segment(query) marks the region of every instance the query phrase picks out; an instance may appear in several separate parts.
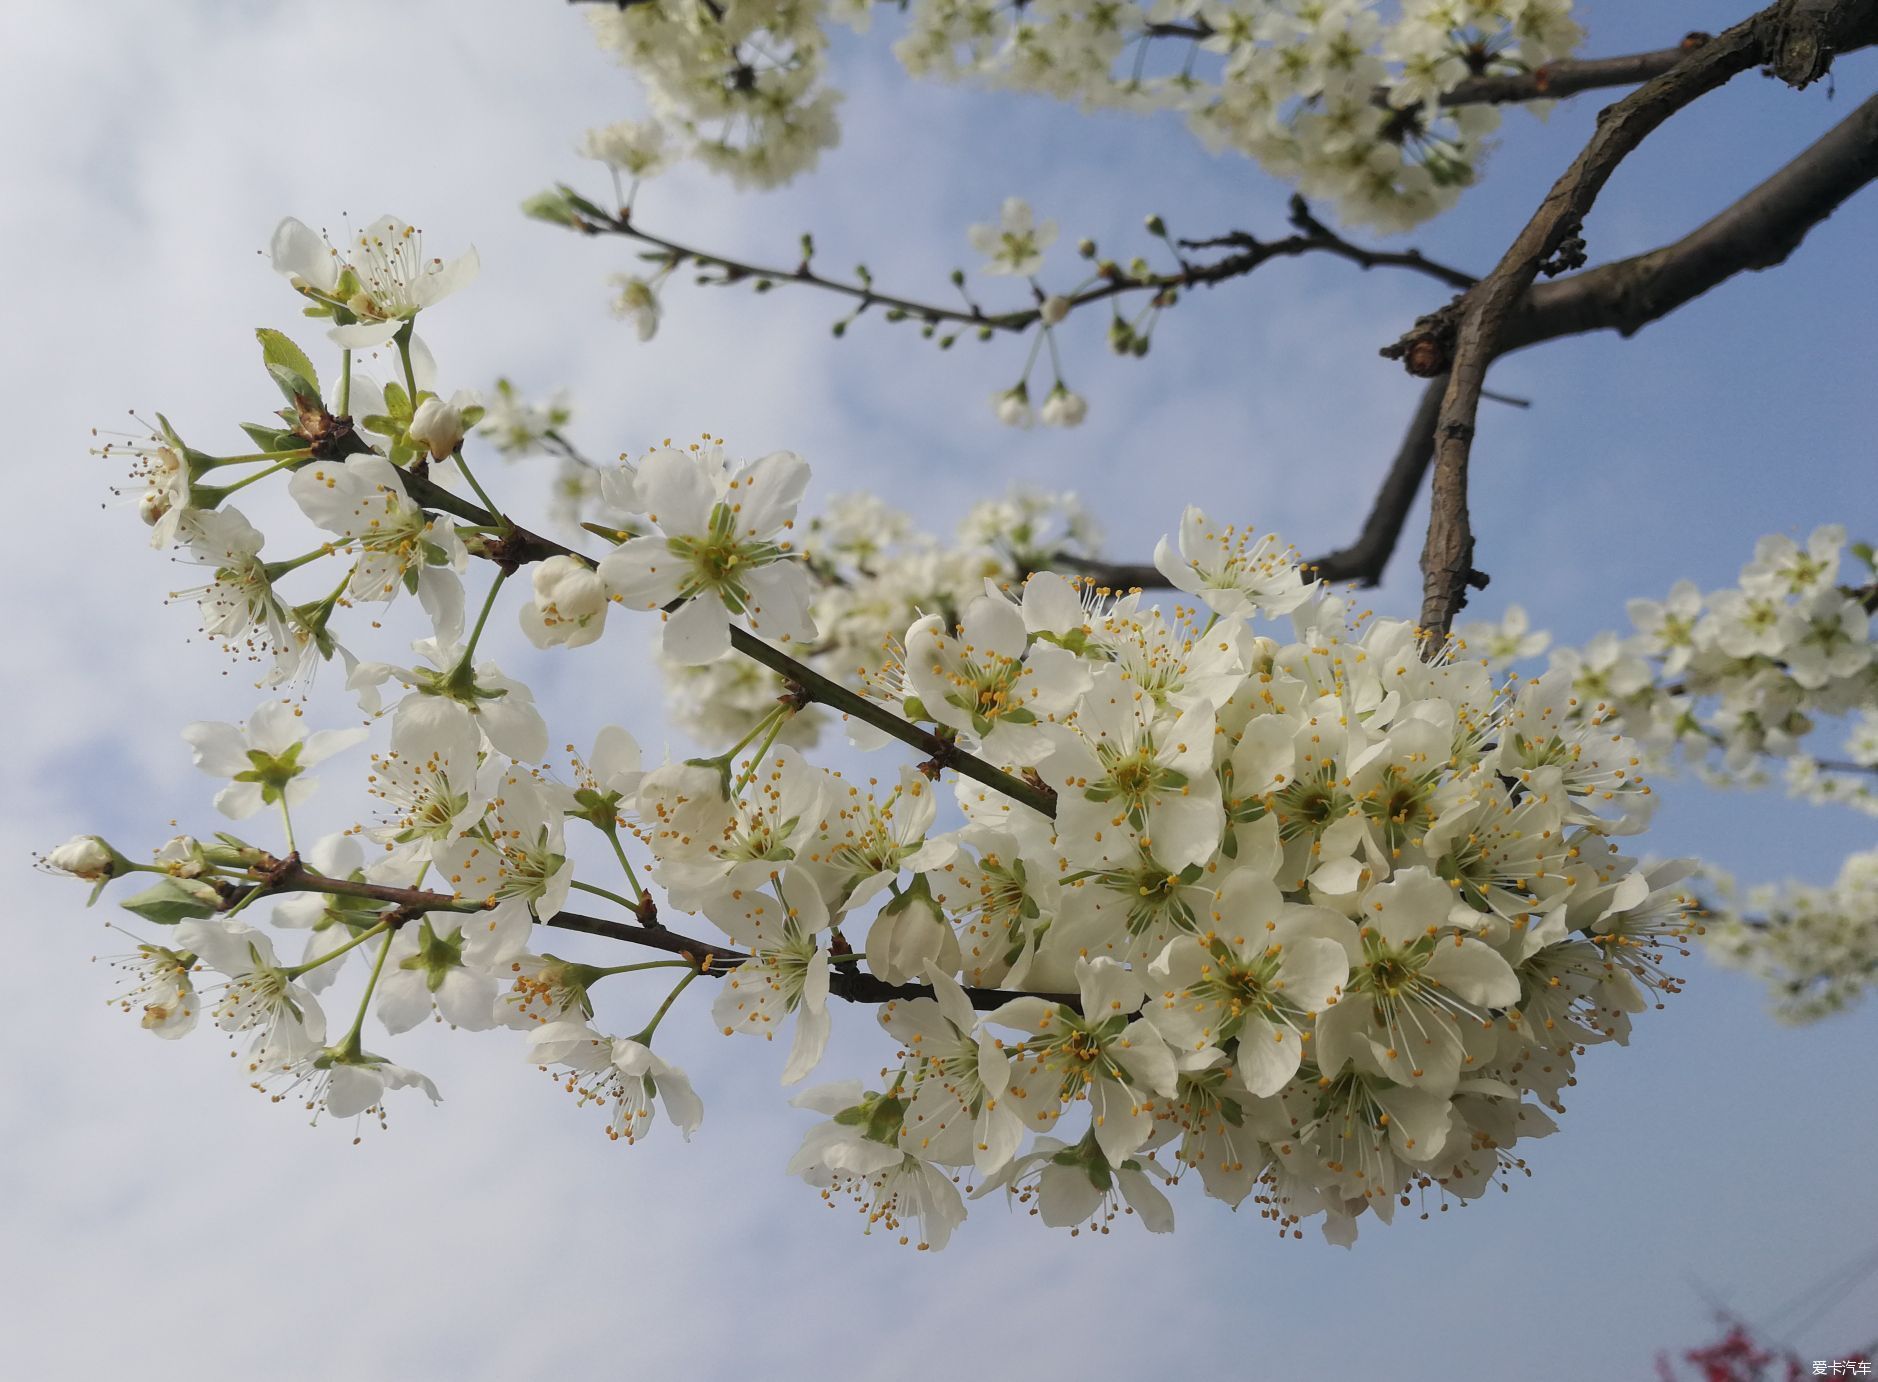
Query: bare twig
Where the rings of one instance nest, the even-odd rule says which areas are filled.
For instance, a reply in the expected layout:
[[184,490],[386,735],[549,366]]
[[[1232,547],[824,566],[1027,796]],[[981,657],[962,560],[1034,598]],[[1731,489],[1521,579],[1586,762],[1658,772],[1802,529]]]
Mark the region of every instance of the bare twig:
[[[1291,223],[1299,232],[1270,242],[1239,231],[1213,237],[1179,242],[1185,249],[1230,248],[1237,251],[1208,264],[1187,265],[1175,273],[1134,276],[1114,264],[1102,269],[1104,281],[1065,298],[1070,310],[1119,297],[1141,294],[1156,296],[1197,287],[1210,287],[1245,276],[1272,260],[1323,252],[1366,268],[1397,267],[1420,273],[1451,287],[1466,288],[1475,281],[1471,275],[1429,259],[1418,251],[1379,251],[1359,246],[1341,237],[1311,216],[1302,199],[1293,197]],[[761,284],[800,284],[856,301],[861,312],[875,307],[933,326],[944,324],[1014,333],[1027,331],[1041,320],[1041,304],[1005,312],[988,312],[974,303],[961,308],[880,291],[866,278],[850,281],[820,275],[806,260],[792,267],[759,264],[699,249],[642,229],[625,208],[609,214],[583,198],[576,201],[573,228],[590,235],[608,234],[626,237],[661,251],[673,268],[689,263],[721,275],[723,285],[749,281]]]

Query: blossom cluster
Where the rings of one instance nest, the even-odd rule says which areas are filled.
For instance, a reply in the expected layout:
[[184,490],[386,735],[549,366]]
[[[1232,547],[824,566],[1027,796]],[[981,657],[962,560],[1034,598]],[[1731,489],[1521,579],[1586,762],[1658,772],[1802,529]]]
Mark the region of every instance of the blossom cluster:
[[1756,975],[1767,984],[1776,1014],[1788,1022],[1805,1023],[1842,1011],[1864,996],[1878,981],[1878,849],[1855,852],[1845,860],[1834,883],[1823,887],[1794,882],[1751,889],[1741,906],[1732,908],[1708,924],[1708,953],[1718,961]]
[[[345,254],[293,221],[276,234],[276,266],[334,322],[340,382],[323,391],[312,358],[279,333],[262,333],[264,363],[287,403],[272,422],[243,426],[260,451],[222,458],[186,446],[168,423],[132,451],[145,519],[215,572],[193,597],[218,640],[259,660],[261,682],[303,689],[331,661],[370,728],[311,730],[302,706],[271,696],[241,725],[198,723],[184,735],[231,823],[279,812],[284,848],[228,831],[171,838],[143,864],[92,835],[50,851],[46,866],[103,886],[134,875],[151,884],[122,904],[163,937],[138,941],[117,1001],[160,1037],[181,1038],[205,1016],[244,1045],[243,1070],[260,1091],[326,1118],[381,1118],[393,1090],[435,1086],[365,1043],[368,1016],[391,1039],[424,1021],[525,1032],[525,1054],[630,1143],[664,1117],[689,1137],[704,1105],[657,1035],[691,985],[713,986],[712,1026],[786,1044],[783,1082],[801,1083],[825,1061],[836,996],[876,1004],[889,1058],[881,1078],[811,1087],[795,1102],[819,1114],[789,1167],[902,1242],[943,1247],[973,1197],[1003,1192],[1051,1225],[1105,1230],[1120,1212],[1171,1228],[1167,1183],[1185,1179],[1295,1235],[1306,1218],[1349,1243],[1362,1216],[1469,1200],[1524,1170],[1521,1142],[1548,1134],[1587,1047],[1627,1041],[1631,1019],[1680,985],[1669,967],[1695,930],[1683,865],[1646,864],[1620,850],[1652,813],[1639,747],[1581,704],[1570,669],[1496,684],[1488,668],[1316,585],[1281,538],[1186,511],[1154,558],[1176,601],[1164,605],[1036,568],[1089,534],[1072,504],[1022,496],[975,511],[955,552],[920,543],[899,518],[862,499],[801,521],[809,466],[787,451],[739,461],[713,438],[597,468],[603,551],[558,548],[502,515],[464,457],[482,405],[462,391],[445,400],[413,324],[441,295],[405,226],[388,218]],[[529,641],[576,655],[627,620],[658,621],[665,657],[697,672],[690,696],[736,703],[712,755],[648,763],[629,729],[606,724],[560,768],[535,699],[483,646],[505,589]],[[293,814],[314,788],[308,770],[369,738],[359,823],[298,853]],[[305,555],[272,563],[230,496],[274,475],[321,538]],[[842,714],[856,753],[917,744],[922,758],[855,776],[809,759],[791,729],[809,702]],[[344,614],[415,594],[430,631],[394,662],[353,652]],[[599,934],[656,956],[605,966],[538,948],[554,926]],[[739,702],[727,669],[749,659],[782,674],[780,697]],[[663,973],[674,983],[640,1024],[611,1021],[634,985]],[[397,348],[392,378],[373,381],[352,328],[371,315],[373,345]],[[360,985],[349,1023],[326,1020],[340,974]],[[473,560],[491,572],[472,623],[464,584]],[[567,911],[575,891],[618,908],[612,920]],[[582,841],[620,875],[604,887],[580,861]],[[280,588],[320,567],[310,600]]]
[[[1207,144],[1244,154],[1316,198],[1334,202],[1344,220],[1396,231],[1417,224],[1452,204],[1479,167],[1484,139],[1498,124],[1493,105],[1443,101],[1471,76],[1534,71],[1572,51],[1582,36],[1567,0],[1408,0],[1386,7],[1373,0],[1158,0],[1152,4],[1089,0],[1044,0],[1016,6],[981,0],[911,0],[894,52],[909,73],[1047,94],[1088,107],[1182,113]],[[837,94],[828,81],[829,28],[837,23],[864,30],[872,17],[865,0],[728,0],[712,5],[596,7],[592,19],[597,39],[644,80],[655,119],[593,131],[587,150],[634,179],[656,172],[679,148],[746,184],[770,187],[806,170],[838,139]]]
[[[1704,595],[1692,581],[1679,582],[1662,601],[1639,599],[1629,602],[1633,635],[1603,634],[1580,649],[1555,651],[1553,665],[1569,671],[1583,700],[1608,707],[1628,732],[1666,754],[1677,753],[1713,781],[1758,783],[1765,758],[1805,760],[1798,747],[1821,724],[1862,710],[1867,716],[1845,742],[1852,767],[1869,768],[1878,758],[1869,711],[1878,704],[1878,650],[1868,604],[1875,598],[1871,589],[1841,587],[1840,576],[1848,542],[1845,528],[1833,524],[1816,529],[1804,544],[1777,533],[1760,539],[1736,586]],[[1797,770],[1808,796],[1835,794],[1817,780],[1818,762]],[[1839,795],[1878,809],[1878,800],[1848,784]]]
[[[1553,649],[1550,674],[1569,677],[1580,716],[1595,715],[1638,741],[1651,767],[1666,770],[1685,764],[1711,786],[1758,787],[1769,782],[1770,765],[1782,765],[1790,795],[1816,803],[1835,803],[1878,816],[1878,629],[1869,612],[1878,599],[1868,545],[1849,544],[1844,527],[1818,527],[1802,542],[1778,533],[1760,539],[1733,587],[1704,594],[1693,582],[1680,581],[1663,600],[1630,601],[1631,635],[1600,634],[1581,647]],[[1707,932],[1712,956],[1766,978],[1777,1013],[1792,1021],[1808,1021],[1842,1009],[1878,979],[1878,875],[1868,851],[1847,859],[1835,885],[1754,889],[1741,907],[1724,875],[1706,870],[1725,885]],[[1498,666],[1528,661],[1546,650],[1549,641],[1516,608],[1502,625],[1462,628],[1463,642]],[[1841,739],[1836,754],[1820,757],[1813,742],[1832,733]],[[1866,569],[1858,573],[1847,557],[1856,556]]]

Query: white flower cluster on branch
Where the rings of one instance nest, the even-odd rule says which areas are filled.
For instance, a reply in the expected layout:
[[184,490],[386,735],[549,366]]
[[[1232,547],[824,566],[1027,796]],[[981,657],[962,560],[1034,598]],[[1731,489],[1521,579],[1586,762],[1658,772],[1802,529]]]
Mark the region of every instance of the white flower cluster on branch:
[[1710,955],[1755,975],[1767,983],[1776,1014],[1788,1022],[1808,1023],[1841,1011],[1861,999],[1878,980],[1878,849],[1857,852],[1846,859],[1834,884],[1823,887],[1794,882],[1751,890],[1741,911],[1730,910],[1711,923],[1707,938]]
[[[1761,539],[1734,587],[1704,594],[1692,581],[1680,581],[1664,600],[1631,600],[1631,635],[1600,634],[1582,647],[1552,650],[1550,675],[1569,679],[1575,720],[1599,719],[1636,740],[1655,769],[1687,765],[1711,787],[1759,788],[1770,783],[1770,766],[1781,766],[1792,797],[1878,815],[1878,636],[1871,613],[1878,600],[1871,546],[1849,543],[1843,526],[1817,528],[1804,543],[1778,533]],[[1779,1015],[1794,1021],[1813,1020],[1844,1008],[1878,979],[1878,874],[1867,851],[1848,858],[1831,888],[1794,884],[1751,892],[1745,911],[1732,902],[1733,886],[1719,870],[1704,870],[1726,884],[1706,930],[1713,957],[1764,977]],[[1459,631],[1468,649],[1500,667],[1535,657],[1548,648],[1548,635],[1531,631],[1517,606],[1499,626],[1473,625]],[[1846,584],[1848,551],[1863,564],[1862,584]],[[1821,757],[1809,744],[1836,733],[1840,748]]]
[[[382,1117],[390,1092],[432,1083],[365,1044],[368,1016],[391,1038],[434,1016],[458,1029],[518,1028],[527,1057],[600,1113],[607,1135],[633,1142],[664,1116],[688,1136],[703,1118],[700,1097],[660,1050],[660,1026],[700,979],[723,1032],[787,1041],[786,1084],[822,1065],[838,999],[877,1004],[889,1056],[881,1079],[819,1087],[797,1101],[820,1114],[790,1168],[904,1242],[942,1247],[974,1197],[1002,1191],[1052,1225],[1104,1229],[1119,1212],[1171,1228],[1167,1183],[1188,1180],[1292,1234],[1307,1217],[1346,1243],[1363,1215],[1472,1199],[1523,1170],[1521,1142],[1550,1133],[1586,1047],[1627,1041],[1631,1018],[1679,987],[1671,968],[1696,928],[1683,865],[1646,865],[1619,850],[1651,814],[1637,746],[1578,702],[1572,668],[1503,683],[1405,623],[1357,612],[1312,580],[1282,540],[1187,509],[1155,561],[1180,601],[1167,607],[1034,568],[1089,535],[1073,503],[1024,495],[974,511],[957,550],[940,549],[865,498],[799,519],[810,468],[789,452],[741,462],[712,439],[596,468],[605,543],[589,554],[541,539],[491,500],[463,453],[482,408],[471,394],[443,395],[413,325],[434,260],[377,252],[416,234],[388,217],[366,240],[371,278],[293,221],[276,237],[276,265],[334,322],[339,384],[324,392],[313,359],[279,333],[262,332],[263,359],[287,406],[244,430],[261,450],[221,458],[188,447],[167,423],[133,454],[159,535],[221,565],[195,598],[220,641],[261,661],[264,683],[303,685],[330,660],[375,726],[357,825],[298,852],[292,810],[313,788],[307,769],[358,742],[359,731],[309,731],[300,707],[266,699],[244,725],[196,724],[186,735],[231,819],[279,810],[282,847],[228,833],[173,838],[142,864],[89,835],[48,853],[45,866],[98,884],[137,874],[151,885],[122,904],[158,932],[125,957],[121,1005],[166,1039],[209,1020],[240,1042],[255,1087],[328,1118]],[[735,742],[717,755],[648,764],[624,727],[547,727],[528,690],[487,653],[505,589],[529,640],[576,656],[626,619],[660,620],[664,650]],[[841,714],[860,749],[912,746],[919,756],[860,779],[810,761],[792,728],[810,703]],[[318,533],[305,555],[269,564],[230,496],[275,477]],[[360,658],[339,640],[376,625],[350,612],[415,594],[431,627],[412,660]],[[621,964],[578,963],[536,947],[544,925],[604,936],[630,948]],[[393,375],[373,383],[347,343],[366,322]],[[614,1023],[660,970],[674,982],[623,1036]],[[559,431],[510,399],[495,436]],[[326,1020],[344,975],[357,982],[349,1019]],[[738,688],[745,661],[779,678],[766,693]],[[490,574],[471,621],[464,584],[473,564]],[[612,919],[567,910],[577,892],[617,909]],[[601,844],[611,887],[576,856]],[[556,770],[549,743],[593,744]]]
[[[1407,0],[1388,7],[1370,0],[1131,0],[910,0],[894,52],[909,73],[1046,94],[1087,107],[1181,113],[1209,146],[1237,151],[1335,206],[1344,220],[1398,231],[1444,210],[1473,179],[1498,112],[1491,103],[1446,100],[1469,80],[1497,74],[1534,74],[1572,51],[1581,37],[1568,0]],[[839,24],[865,30],[872,16],[866,0],[702,0],[698,3],[601,5],[591,12],[596,38],[644,81],[655,119],[591,131],[585,149],[633,180],[656,173],[680,150],[747,185],[773,186],[811,168],[840,135],[829,69],[830,28]]]

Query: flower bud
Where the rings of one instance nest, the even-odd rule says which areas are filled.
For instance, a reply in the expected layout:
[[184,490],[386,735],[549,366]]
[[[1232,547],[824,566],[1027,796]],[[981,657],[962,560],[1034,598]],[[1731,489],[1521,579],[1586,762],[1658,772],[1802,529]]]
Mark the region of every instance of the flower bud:
[[878,914],[867,939],[866,956],[869,969],[886,983],[900,984],[915,980],[931,964],[947,974],[956,973],[962,960],[957,938],[932,897],[923,876],[919,876],[908,890],[891,900]]
[[1059,382],[1051,391],[1040,411],[1040,418],[1046,425],[1072,427],[1080,425],[1087,417],[1088,402],[1081,396],[1072,392]]
[[1055,325],[1061,322],[1070,312],[1072,305],[1069,299],[1061,295],[1052,294],[1046,297],[1040,308],[1040,315],[1043,322],[1048,325]]
[[425,448],[433,460],[442,460],[454,452],[473,423],[465,414],[475,408],[475,395],[467,391],[460,391],[447,402],[433,395],[418,405],[407,432],[412,442]]
[[96,881],[114,876],[124,861],[102,838],[94,835],[78,835],[50,851],[43,860],[47,867],[86,881]]
[[605,583],[592,568],[572,556],[554,556],[536,565],[533,573],[534,601],[520,611],[523,630],[537,647],[563,645],[577,647],[597,641],[603,631],[609,596]]
[[1034,419],[1026,384],[1021,382],[1015,387],[993,396],[993,404],[998,420],[1009,427],[1028,428]]

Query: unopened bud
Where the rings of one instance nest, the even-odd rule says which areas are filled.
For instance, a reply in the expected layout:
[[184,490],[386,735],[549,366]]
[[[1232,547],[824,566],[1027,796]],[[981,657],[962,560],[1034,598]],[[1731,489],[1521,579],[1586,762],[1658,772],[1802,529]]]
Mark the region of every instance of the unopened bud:
[[88,882],[115,876],[125,862],[109,844],[97,835],[78,835],[50,851],[44,858],[45,866]]

